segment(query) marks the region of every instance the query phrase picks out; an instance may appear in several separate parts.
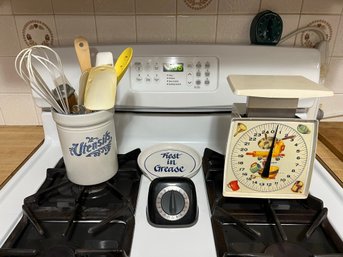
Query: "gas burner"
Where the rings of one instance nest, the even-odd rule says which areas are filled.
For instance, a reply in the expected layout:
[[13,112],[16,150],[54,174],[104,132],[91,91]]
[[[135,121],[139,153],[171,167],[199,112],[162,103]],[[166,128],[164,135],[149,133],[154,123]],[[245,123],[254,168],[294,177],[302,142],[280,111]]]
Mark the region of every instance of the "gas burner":
[[107,187],[106,183],[102,183],[97,185],[91,186],[89,186],[85,187],[85,197],[91,199],[97,199],[102,197],[106,197],[105,196],[110,193],[109,192],[107,189]]
[[224,160],[224,156],[216,152],[209,149],[205,149],[203,160],[203,168],[206,181],[207,192],[212,215],[211,219],[217,253],[217,257],[228,256],[262,256],[285,257],[294,256],[309,257],[332,254],[336,256],[343,256],[343,243],[332,227],[327,218],[327,209],[323,207],[323,202],[319,199],[311,195],[306,199],[266,199],[222,197]]
[[79,256],[111,256],[126,257],[130,253],[135,221],[134,215],[140,182],[141,173],[136,160],[141,151],[137,149],[123,155],[118,155],[119,169],[116,175],[106,182],[92,186],[81,186],[71,183],[67,178],[63,160],[59,161],[55,168],[47,170],[47,177],[39,190],[35,194],[24,199],[23,210],[24,215],[16,228],[0,250],[0,256],[35,256],[39,257],[52,256],[64,256],[68,257]]

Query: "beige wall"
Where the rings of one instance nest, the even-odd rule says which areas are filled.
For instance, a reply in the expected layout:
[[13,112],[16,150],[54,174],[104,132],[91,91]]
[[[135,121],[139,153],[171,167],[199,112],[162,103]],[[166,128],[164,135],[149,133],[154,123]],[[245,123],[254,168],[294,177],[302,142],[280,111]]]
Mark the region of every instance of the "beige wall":
[[[212,43],[249,44],[249,30],[252,19],[260,11],[269,9],[280,14],[284,23],[284,35],[300,27],[310,24],[321,27],[325,30],[330,41],[330,63],[325,85],[335,91],[335,97],[322,100],[322,107],[327,117],[343,114],[343,66],[343,21],[342,17],[343,1],[338,0],[186,0],[0,0],[0,125],[27,124],[40,124],[40,110],[36,108],[32,99],[29,88],[19,79],[14,69],[14,59],[18,52],[32,42],[40,43],[45,41],[55,46],[64,45],[72,45],[74,37],[78,35],[83,35],[93,44],[148,42],[177,43]],[[316,35],[312,33],[303,33],[286,41],[283,45],[292,46],[301,46],[310,45],[318,40]],[[30,35],[32,40],[27,40]]]

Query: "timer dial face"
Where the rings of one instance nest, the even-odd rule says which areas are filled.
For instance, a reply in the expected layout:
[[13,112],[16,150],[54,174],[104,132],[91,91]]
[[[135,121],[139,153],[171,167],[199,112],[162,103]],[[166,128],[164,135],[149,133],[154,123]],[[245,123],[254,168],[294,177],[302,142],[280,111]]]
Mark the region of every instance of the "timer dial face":
[[276,45],[279,41],[281,37],[283,28],[283,23],[281,18],[278,14],[268,10],[266,10],[256,15],[251,25],[250,32],[250,36],[252,44],[272,45]]
[[223,192],[224,196],[267,198],[305,198],[308,194],[309,182],[311,175],[314,158],[315,142],[317,135],[317,122],[297,119],[282,120],[270,119],[236,119],[232,121],[227,148],[226,159],[224,174],[224,181]]
[[190,201],[188,196],[186,192],[181,188],[177,186],[168,186],[161,190],[158,194],[156,198],[156,208],[161,216],[167,220],[173,221],[178,220],[184,217],[189,209],[189,205]]

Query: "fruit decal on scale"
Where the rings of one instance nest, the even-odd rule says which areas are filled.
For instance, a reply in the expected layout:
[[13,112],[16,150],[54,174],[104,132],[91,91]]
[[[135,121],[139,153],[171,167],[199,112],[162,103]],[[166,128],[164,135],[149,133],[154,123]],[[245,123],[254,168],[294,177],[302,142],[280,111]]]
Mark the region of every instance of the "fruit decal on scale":
[[224,188],[223,192],[224,196],[233,196],[242,197],[249,193],[253,197],[264,198],[279,197],[286,198],[290,195],[298,194],[300,198],[304,198],[307,194],[308,189],[306,181],[310,179],[310,173],[313,162],[313,158],[314,144],[316,136],[316,121],[302,121],[298,119],[281,120],[273,119],[235,119],[232,123],[232,128],[229,135],[224,174]]

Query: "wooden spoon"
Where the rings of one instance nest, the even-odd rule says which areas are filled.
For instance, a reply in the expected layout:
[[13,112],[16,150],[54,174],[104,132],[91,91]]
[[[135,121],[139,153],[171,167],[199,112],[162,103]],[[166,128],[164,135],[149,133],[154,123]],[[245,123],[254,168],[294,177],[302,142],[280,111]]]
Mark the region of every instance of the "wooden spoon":
[[91,59],[90,54],[89,45],[87,41],[84,37],[79,36],[74,39],[74,46],[79,63],[80,67],[82,73],[86,71],[91,68]]

